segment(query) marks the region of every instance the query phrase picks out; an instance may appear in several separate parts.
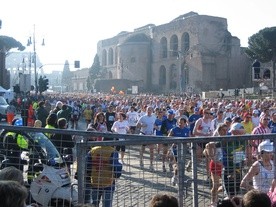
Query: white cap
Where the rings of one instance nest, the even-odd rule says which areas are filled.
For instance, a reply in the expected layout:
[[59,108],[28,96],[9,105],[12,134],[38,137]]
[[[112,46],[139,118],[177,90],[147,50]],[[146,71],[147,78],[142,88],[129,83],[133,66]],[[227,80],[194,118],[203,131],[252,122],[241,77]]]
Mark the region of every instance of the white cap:
[[266,140],[262,142],[258,145],[258,152],[261,153],[262,151],[269,152],[273,152],[273,142],[268,141],[270,140]]
[[253,114],[259,114],[259,111],[257,110],[253,110]]

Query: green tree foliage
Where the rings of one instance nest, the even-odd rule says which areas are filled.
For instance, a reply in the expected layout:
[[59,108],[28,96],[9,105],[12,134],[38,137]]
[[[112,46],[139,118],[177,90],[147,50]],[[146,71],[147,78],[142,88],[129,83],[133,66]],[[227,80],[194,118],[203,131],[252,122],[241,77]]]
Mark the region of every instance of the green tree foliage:
[[0,50],[3,51],[7,52],[11,49],[13,48],[17,48],[18,50],[23,51],[25,48],[22,44],[13,38],[12,37],[4,36],[0,36]]
[[262,62],[268,62],[272,60],[275,61],[276,55],[276,27],[271,27],[269,28],[265,28],[261,30],[257,33],[249,37],[248,45],[249,45],[245,52],[249,57],[253,59],[257,59]]
[[23,51],[25,48],[22,44],[13,38],[12,37],[4,36],[0,36],[0,85],[4,87],[5,88],[9,88],[9,81],[5,81],[7,80],[7,73],[5,64],[6,56],[10,49],[15,48],[16,48],[21,51]]
[[103,78],[104,77],[103,74],[103,70],[100,64],[99,58],[100,57],[96,54],[94,58],[94,61],[92,65],[89,69],[89,75],[87,79],[87,86],[88,90],[91,90],[93,87],[97,79]]

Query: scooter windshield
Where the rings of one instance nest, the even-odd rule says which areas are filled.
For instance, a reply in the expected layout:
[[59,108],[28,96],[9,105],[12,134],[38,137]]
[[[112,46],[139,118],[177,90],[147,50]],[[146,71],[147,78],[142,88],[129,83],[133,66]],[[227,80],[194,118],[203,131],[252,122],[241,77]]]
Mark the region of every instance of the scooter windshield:
[[54,145],[53,144],[48,138],[46,135],[40,132],[30,132],[29,135],[32,138],[37,150],[42,150],[42,152],[44,159],[52,165],[59,164],[63,163],[61,156]]

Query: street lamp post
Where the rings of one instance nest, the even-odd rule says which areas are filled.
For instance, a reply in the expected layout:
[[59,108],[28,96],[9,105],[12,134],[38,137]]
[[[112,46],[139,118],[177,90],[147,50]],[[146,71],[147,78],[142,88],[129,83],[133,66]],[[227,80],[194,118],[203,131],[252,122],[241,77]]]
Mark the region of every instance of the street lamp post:
[[[28,41],[27,46],[31,46],[29,45],[33,44],[33,57],[31,61],[34,63],[34,69],[35,85],[35,93],[37,96],[38,92],[38,85],[37,70],[37,60],[36,47],[35,32],[35,26],[34,24],[33,37],[33,43],[31,37],[29,37]],[[45,45],[44,40],[43,38],[42,46],[44,46]]]

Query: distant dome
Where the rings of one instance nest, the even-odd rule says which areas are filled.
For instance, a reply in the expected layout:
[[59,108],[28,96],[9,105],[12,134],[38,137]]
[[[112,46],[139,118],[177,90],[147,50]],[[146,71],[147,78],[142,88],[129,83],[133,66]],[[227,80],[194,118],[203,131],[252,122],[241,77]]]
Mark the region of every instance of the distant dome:
[[120,31],[122,32],[118,33],[118,36],[130,33],[127,31]]
[[150,40],[148,36],[142,33],[138,33],[140,34],[136,34],[131,36],[125,40],[125,43],[132,42],[149,42]]

